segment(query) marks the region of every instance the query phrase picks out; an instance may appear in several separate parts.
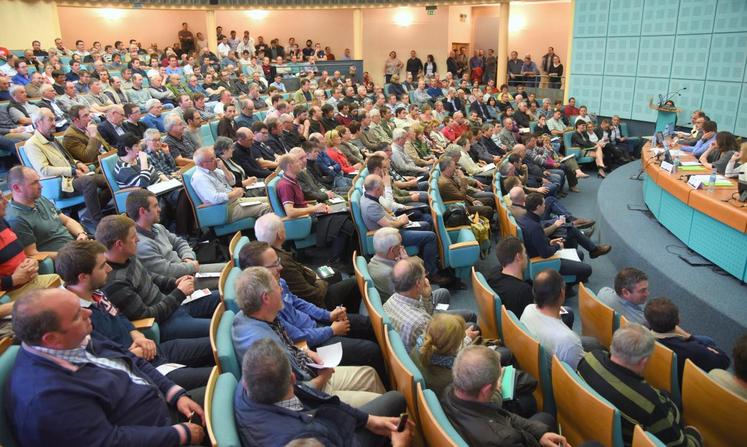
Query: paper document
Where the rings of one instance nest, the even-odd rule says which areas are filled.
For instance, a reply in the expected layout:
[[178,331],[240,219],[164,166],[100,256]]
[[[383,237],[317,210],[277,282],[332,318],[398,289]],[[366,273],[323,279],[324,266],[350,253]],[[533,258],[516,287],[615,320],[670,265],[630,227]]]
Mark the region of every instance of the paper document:
[[185,367],[186,365],[175,363],[166,363],[156,367],[156,370],[160,373],[165,376],[171,372],[172,372],[178,369]]
[[568,160],[572,158],[575,158],[575,154],[570,154],[560,159],[559,162],[561,163]]
[[256,189],[263,188],[266,186],[264,182],[262,181],[258,181],[253,184],[245,187],[245,189]]
[[171,180],[156,183],[147,187],[148,190],[157,195],[180,187],[182,186],[182,182],[177,179],[169,179]]
[[240,204],[239,205],[243,207],[249,207],[258,205],[262,203],[263,202],[257,201],[242,201],[238,203]]
[[[732,182],[725,177],[724,176],[718,175],[714,186],[733,186]],[[698,175],[691,177],[696,177],[696,180],[698,180],[705,186],[710,186],[710,175]]]
[[194,275],[196,279],[197,278],[219,278],[221,274],[221,272],[199,272]]
[[683,166],[701,166],[701,164],[697,161],[684,161],[680,163],[681,168]]
[[435,309],[435,310],[444,311],[448,310],[450,306],[449,304],[444,303],[443,303],[436,304]]
[[421,227],[420,222],[411,222],[409,223],[402,228],[408,229],[419,228]]
[[581,261],[575,248],[565,248],[560,250],[559,250],[555,253],[557,254],[563,259],[581,262]]
[[209,289],[205,288],[205,289],[196,290],[181,303],[181,305],[184,305],[210,295],[211,295],[211,293]]
[[341,361],[343,352],[342,348],[342,344],[339,342],[332,345],[317,348],[316,353],[322,359],[322,364],[309,363],[309,366],[319,369],[337,367]]
[[345,201],[343,198],[339,197],[335,197],[328,199],[328,201],[331,204],[344,203]]
[[495,169],[495,165],[494,163],[490,163],[480,168],[482,172],[486,172]]

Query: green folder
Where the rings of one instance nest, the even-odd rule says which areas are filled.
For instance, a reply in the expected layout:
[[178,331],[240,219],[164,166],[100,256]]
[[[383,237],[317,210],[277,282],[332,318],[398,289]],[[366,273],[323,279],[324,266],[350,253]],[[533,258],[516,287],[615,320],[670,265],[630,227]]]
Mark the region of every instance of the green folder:
[[516,379],[514,366],[510,365],[503,368],[503,374],[502,378],[501,387],[502,398],[505,400],[513,400],[514,398],[515,385]]
[[[714,186],[733,186],[733,185],[730,181],[724,180],[717,180]],[[701,183],[703,184],[701,185],[708,186],[710,185],[710,182],[706,181]]]
[[682,166],[682,165],[678,167],[679,170],[686,171],[697,171],[702,170],[706,171],[704,167],[700,165],[690,165]]

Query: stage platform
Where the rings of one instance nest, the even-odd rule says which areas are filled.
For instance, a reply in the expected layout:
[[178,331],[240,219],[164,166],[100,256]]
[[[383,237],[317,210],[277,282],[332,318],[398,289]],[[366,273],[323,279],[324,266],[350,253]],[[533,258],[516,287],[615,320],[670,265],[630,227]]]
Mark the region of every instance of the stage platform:
[[[713,267],[707,260],[688,249],[686,245],[661,225],[645,206],[643,196],[643,181],[630,179],[639,173],[641,161],[635,161],[613,171],[601,184],[597,193],[598,229],[603,240],[615,247],[608,256],[617,269],[633,265],[649,274],[651,297],[666,296],[675,301],[679,307],[682,328],[692,333],[712,336],[720,346],[730,352],[736,338],[747,331],[747,286],[734,277]],[[706,266],[692,266],[679,257],[681,256],[692,262],[710,264]]]

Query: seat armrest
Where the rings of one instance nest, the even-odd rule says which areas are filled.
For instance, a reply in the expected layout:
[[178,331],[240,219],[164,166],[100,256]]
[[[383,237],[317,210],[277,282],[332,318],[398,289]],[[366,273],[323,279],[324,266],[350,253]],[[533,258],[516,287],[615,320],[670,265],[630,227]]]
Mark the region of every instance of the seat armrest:
[[148,317],[150,318],[145,318],[136,320],[132,320],[131,322],[136,329],[144,329],[152,327],[155,322],[155,318],[153,317]]
[[48,254],[38,253],[27,257],[34,259],[39,262],[41,262],[50,257],[49,256]]
[[143,189],[144,188],[136,187],[126,187],[128,188],[123,188],[116,191],[115,194],[129,193],[135,191]]

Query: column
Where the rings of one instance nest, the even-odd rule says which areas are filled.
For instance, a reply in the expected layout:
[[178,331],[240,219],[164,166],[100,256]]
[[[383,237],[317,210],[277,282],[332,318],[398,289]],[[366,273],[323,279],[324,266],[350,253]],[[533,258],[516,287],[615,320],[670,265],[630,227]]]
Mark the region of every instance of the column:
[[212,53],[217,54],[217,45],[218,45],[216,33],[215,31],[217,26],[217,23],[215,15],[215,10],[210,9],[206,11],[206,36],[208,43],[208,47]]
[[509,28],[510,6],[510,2],[504,2],[500,4],[499,21],[499,37],[497,59],[497,87],[507,82],[507,63],[509,55],[508,50]]
[[565,60],[563,63],[564,68],[563,85],[562,83],[563,91],[563,103],[567,105],[569,94],[569,82],[571,73],[571,69],[574,27],[575,13],[575,0],[571,0],[571,9],[572,13],[571,16],[570,31],[568,37],[567,54]]
[[362,9],[358,8],[353,10],[353,44],[352,53],[353,59],[363,59],[363,14]]

